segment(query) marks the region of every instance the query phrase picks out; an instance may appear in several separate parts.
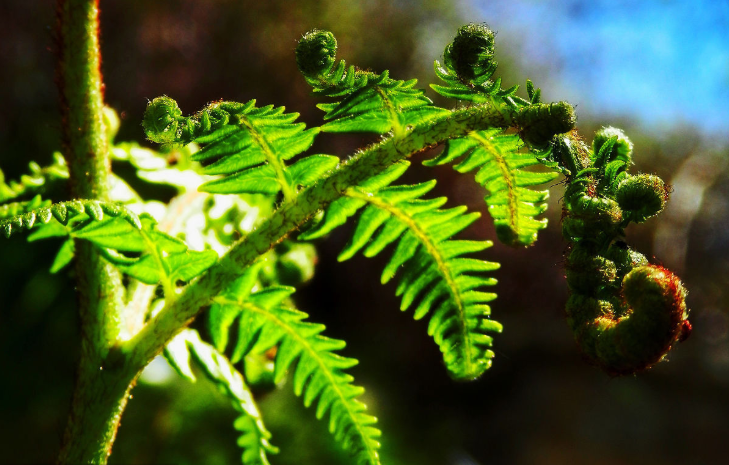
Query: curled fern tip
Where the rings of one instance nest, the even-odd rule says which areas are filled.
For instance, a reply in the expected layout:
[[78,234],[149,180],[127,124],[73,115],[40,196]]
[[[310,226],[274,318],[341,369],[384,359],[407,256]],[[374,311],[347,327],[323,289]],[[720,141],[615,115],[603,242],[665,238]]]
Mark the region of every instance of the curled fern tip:
[[328,74],[334,65],[337,48],[337,40],[331,32],[322,30],[314,29],[303,36],[298,43],[295,51],[296,61],[301,72],[307,77],[315,77]]
[[487,74],[490,76],[492,70],[492,66],[495,66],[494,57],[494,32],[484,25],[478,24],[470,24],[460,28],[450,48],[450,62],[460,78],[466,81],[471,81]]
[[144,115],[142,126],[148,139],[154,142],[162,144],[175,142],[177,138],[178,122],[182,117],[182,113],[176,101],[166,96],[162,96],[154,99],[149,103]]

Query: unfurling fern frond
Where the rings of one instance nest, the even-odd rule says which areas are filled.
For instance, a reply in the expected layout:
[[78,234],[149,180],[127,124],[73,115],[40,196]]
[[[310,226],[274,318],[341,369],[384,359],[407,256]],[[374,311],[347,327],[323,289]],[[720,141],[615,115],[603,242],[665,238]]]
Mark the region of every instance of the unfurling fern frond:
[[104,220],[105,216],[121,218],[137,229],[141,228],[141,223],[136,214],[123,205],[117,203],[83,199],[61,202],[51,205],[37,198],[28,203],[21,205],[15,203],[7,206],[8,209],[14,209],[25,210],[22,214],[3,218],[0,222],[0,228],[7,238],[16,231],[29,230],[35,225],[48,223],[53,219],[64,225],[71,219],[81,215],[91,221],[98,222]]
[[568,186],[565,193],[565,213],[562,226],[563,235],[571,243],[566,262],[567,280],[571,293],[566,310],[568,322],[577,342],[589,361],[599,366],[612,375],[625,375],[649,368],[664,358],[673,344],[686,338],[691,329],[685,300],[686,292],[679,278],[664,267],[650,264],[645,256],[631,249],[621,240],[626,226],[631,222],[639,223],[663,211],[669,190],[659,177],[645,174],[631,175],[626,171],[631,161],[632,144],[622,132],[614,128],[602,128],[593,140],[593,150],[585,161],[576,150],[564,145],[561,156],[569,166],[582,168],[576,174],[568,176]]
[[475,180],[488,191],[485,198],[489,212],[495,222],[497,235],[501,242],[514,246],[530,246],[536,241],[538,231],[545,228],[547,224],[547,219],[535,219],[547,209],[548,190],[533,190],[532,187],[551,181],[558,176],[558,172],[540,172],[526,171],[521,169],[541,164],[534,154],[523,150],[523,144],[516,134],[504,134],[502,129],[497,128],[489,130],[474,132],[463,138],[449,141],[446,150],[436,157],[424,162],[427,167],[451,163],[459,157],[463,157],[453,168],[462,174],[478,168]]
[[227,344],[227,333],[234,321],[238,319],[238,337],[231,361],[236,362],[249,353],[260,353],[278,345],[274,366],[274,378],[277,383],[285,376],[288,369],[297,361],[292,378],[295,395],[302,396],[306,407],[317,401],[316,416],[320,419],[329,411],[329,430],[341,444],[355,456],[360,463],[372,465],[381,463],[378,456],[380,430],[374,426],[376,418],[365,413],[366,407],[358,398],[365,390],[352,384],[353,378],[344,371],[357,364],[356,360],[339,355],[334,352],[345,347],[344,341],[324,337],[320,334],[325,328],[321,325],[304,321],[307,315],[283,303],[294,291],[292,287],[274,286],[262,290],[252,291],[256,279],[258,267],[254,265],[225,292],[215,299],[210,311],[211,332],[217,349],[222,352]]
[[275,194],[281,191],[287,201],[295,198],[299,187],[309,185],[338,164],[336,156],[314,155],[300,159],[290,167],[284,162],[310,148],[319,128],[305,129],[304,123],[294,123],[299,113],[284,113],[284,107],[267,106],[256,108],[254,99],[245,104],[230,102],[219,102],[211,104],[193,116],[184,118],[175,101],[167,97],[158,97],[149,104],[144,119],[144,127],[148,138],[154,142],[186,144],[195,141],[203,147],[191,159],[205,163],[202,174],[213,175],[225,175],[220,179],[212,180],[202,185],[199,190],[214,193],[254,193]]
[[497,99],[504,102],[507,106],[514,109],[529,104],[526,101],[516,96],[518,85],[505,90],[501,90],[501,79],[490,80],[497,68],[497,63],[494,59],[494,38],[495,34],[484,25],[470,24],[460,28],[453,42],[445,48],[443,64],[436,60],[434,65],[435,73],[446,85],[430,84],[437,93],[446,97],[478,103],[489,103]]
[[399,163],[369,182],[346,191],[343,197],[329,206],[322,221],[300,238],[311,239],[322,236],[343,223],[358,210],[364,208],[352,240],[339,256],[340,261],[348,259],[364,247],[364,255],[370,257],[377,255],[388,245],[397,242],[395,250],[382,275],[383,284],[387,282],[403,267],[396,293],[402,297],[401,310],[415,307],[414,318],[419,319],[431,313],[428,332],[440,347],[447,368],[453,377],[459,379],[475,379],[489,368],[494,354],[490,349],[493,341],[488,332],[501,332],[501,325],[489,318],[491,308],[486,304],[495,298],[496,294],[479,291],[482,287],[495,285],[496,281],[480,274],[499,268],[497,263],[464,257],[464,255],[481,251],[493,245],[490,241],[450,240],[453,236],[464,229],[479,217],[478,213],[465,214],[466,207],[438,210],[447,200],[443,198],[424,200],[419,198],[434,187],[435,181],[409,186],[385,186],[401,175],[407,167],[407,163]]
[[296,47],[296,59],[300,70],[309,84],[314,88],[314,95],[335,98],[335,102],[318,104],[318,108],[326,112],[324,118],[327,122],[321,129],[327,132],[372,132],[382,134],[391,131],[397,134],[410,125],[420,124],[432,118],[446,114],[448,110],[433,106],[432,101],[424,95],[422,90],[413,88],[418,80],[401,81],[389,78],[388,70],[378,74],[372,72],[359,70],[352,66],[347,67],[343,59],[335,67],[337,42],[333,34],[329,31],[313,30],[303,36]]
[[172,340],[165,348],[165,356],[174,368],[184,377],[194,382],[196,379],[190,365],[191,354],[195,357],[206,374],[232,402],[234,407],[240,415],[233,425],[241,434],[237,442],[243,450],[242,459],[242,465],[269,465],[267,454],[278,454],[278,449],[269,442],[271,435],[264,425],[261,415],[250,390],[241,374],[226,357],[201,339],[197,331],[186,329]]

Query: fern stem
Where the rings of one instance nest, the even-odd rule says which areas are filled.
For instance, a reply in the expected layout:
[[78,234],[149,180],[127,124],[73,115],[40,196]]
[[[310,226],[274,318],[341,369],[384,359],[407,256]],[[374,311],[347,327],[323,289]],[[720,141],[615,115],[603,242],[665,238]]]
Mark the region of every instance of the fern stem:
[[[119,334],[121,325],[119,316],[123,305],[123,289],[120,272],[101,258],[93,245],[87,241],[76,241],[76,272],[82,337],[80,362],[71,410],[58,463],[106,463],[115,435],[121,413],[126,402],[128,383],[116,383],[99,374],[105,357]],[[98,0],[59,0],[57,5],[59,56],[57,75],[61,103],[64,155],[68,163],[73,198],[106,200],[108,194],[107,177],[109,172],[108,143],[103,118],[103,84],[100,69],[99,22]]]
[[237,278],[242,270],[254,263],[260,256],[306,222],[317,212],[331,202],[342,196],[349,187],[355,186],[398,161],[450,139],[464,136],[474,130],[508,126],[505,119],[496,109],[489,105],[458,110],[436,118],[421,126],[417,126],[403,133],[403,137],[391,137],[356,154],[336,169],[330,176],[300,193],[295,201],[285,204],[267,221],[237,244],[212,267],[195,282],[190,284],[173,304],[168,305],[133,338],[122,345],[123,357],[129,357],[131,365],[142,367],[161,351],[166,344],[210,304],[211,300]]

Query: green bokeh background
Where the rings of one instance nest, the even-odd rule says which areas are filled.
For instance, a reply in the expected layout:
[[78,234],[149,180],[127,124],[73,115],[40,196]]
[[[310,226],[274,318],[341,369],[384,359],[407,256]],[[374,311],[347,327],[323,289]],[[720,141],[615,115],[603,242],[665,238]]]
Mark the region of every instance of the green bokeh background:
[[[629,231],[629,241],[638,249],[681,274],[688,288],[694,334],[669,355],[670,361],[636,377],[612,379],[582,361],[564,321],[563,310],[567,295],[562,266],[565,244],[558,231],[560,186],[554,188],[548,215],[551,225],[533,248],[515,251],[497,243],[484,258],[502,262],[493,314],[506,328],[495,340],[495,366],[475,383],[455,383],[445,374],[437,347],[426,334],[426,323],[399,312],[393,286],[378,284],[384,257],[335,262],[351,230],[344,228],[321,244],[316,277],[295,295],[300,307],[328,327],[326,334],[349,342],[345,354],[361,361],[352,371],[384,433],[382,453],[385,463],[406,465],[537,464],[721,464],[729,454],[729,316],[727,310],[728,255],[726,235],[729,214],[726,140],[707,139],[698,129],[684,123],[644,134],[640,120],[628,116],[604,122],[581,117],[577,126],[588,139],[597,127],[606,123],[624,128],[636,145],[636,171],[655,172],[674,185],[674,204],[660,217]],[[164,93],[177,100],[187,114],[216,99],[272,103],[300,113],[309,126],[321,123],[321,114],[296,68],[292,51],[302,33],[315,27],[333,30],[340,44],[339,56],[363,68],[389,69],[393,78],[419,78],[422,86],[435,81],[431,66],[460,25],[470,21],[495,23],[470,4],[446,1],[234,1],[230,0],[140,1],[101,1],[106,101],[120,112],[123,122],[118,140],[143,140],[140,123],[147,100]],[[50,463],[58,450],[71,395],[79,337],[72,278],[47,273],[58,243],[27,244],[22,236],[0,242],[0,463]],[[166,373],[165,364],[159,362],[134,390],[110,462],[118,464],[238,464],[233,409],[204,379],[193,385]],[[54,14],[52,3],[12,0],[0,3],[0,163],[8,179],[18,178],[32,159],[46,164],[59,145],[57,98],[53,80]],[[281,453],[270,458],[273,464],[349,464],[326,430],[286,387],[259,397],[263,416]],[[416,157],[408,182],[439,177],[438,193],[485,215],[467,234],[471,238],[494,239],[493,225],[487,219],[481,191],[470,176],[459,176],[448,167],[422,169]],[[497,37],[497,57],[505,84],[547,81],[536,69],[527,76],[518,68],[522,49]],[[345,155],[374,139],[368,136],[320,136],[314,150]],[[542,95],[546,101],[564,98],[546,87]]]

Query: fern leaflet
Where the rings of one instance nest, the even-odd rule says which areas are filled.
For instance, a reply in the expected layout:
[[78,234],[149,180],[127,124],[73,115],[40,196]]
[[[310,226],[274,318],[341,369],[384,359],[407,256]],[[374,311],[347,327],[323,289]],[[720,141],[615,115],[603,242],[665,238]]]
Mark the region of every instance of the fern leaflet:
[[20,214],[0,220],[0,228],[7,238],[16,231],[29,230],[38,224],[47,224],[53,219],[64,225],[72,218],[79,217],[98,222],[103,221],[105,216],[121,218],[137,229],[141,229],[141,223],[136,214],[122,205],[117,203],[83,199],[61,202],[51,205],[45,202],[41,202],[39,196],[28,203],[15,203],[4,206],[10,210],[24,211]]
[[545,228],[547,224],[547,219],[536,220],[536,216],[542,214],[547,208],[548,190],[537,191],[528,188],[554,180],[559,174],[555,172],[539,172],[525,171],[520,169],[541,164],[533,154],[522,151],[523,144],[516,134],[503,134],[502,129],[496,128],[483,131],[472,132],[467,137],[449,141],[446,150],[436,157],[423,163],[427,166],[435,166],[449,163],[462,156],[462,160],[453,166],[456,171],[463,173],[479,168],[475,178],[478,183],[488,190],[485,200],[490,214],[494,219],[499,240],[505,244],[525,246],[532,245],[536,240],[538,231]]
[[409,125],[421,124],[430,119],[448,113],[448,110],[433,106],[432,101],[424,95],[422,90],[413,88],[418,80],[403,81],[391,79],[387,70],[379,74],[359,70],[352,66],[348,67],[343,59],[334,67],[337,44],[333,34],[327,31],[313,30],[305,35],[299,42],[296,51],[297,62],[308,83],[313,87],[315,95],[337,99],[338,101],[316,105],[327,114],[323,117],[327,122],[321,129],[327,132],[372,132],[381,134],[389,132],[400,133]]
[[35,162],[30,162],[29,165],[30,174],[22,175],[19,182],[13,181],[6,183],[2,170],[0,170],[0,203],[2,203],[25,196],[35,195],[45,190],[49,184],[60,179],[68,179],[69,175],[67,166],[63,157],[58,151],[53,154],[53,163],[47,167],[42,167]]
[[278,345],[274,366],[274,378],[277,383],[285,376],[287,370],[297,361],[293,377],[294,394],[302,396],[306,407],[317,401],[316,417],[320,419],[329,411],[329,429],[336,439],[363,464],[380,464],[378,455],[380,430],[375,427],[376,418],[365,413],[366,406],[356,398],[363,394],[363,388],[353,385],[353,378],[343,371],[357,364],[356,360],[338,355],[335,351],[343,349],[345,342],[320,335],[325,326],[304,321],[307,315],[286,305],[284,301],[294,292],[294,287],[272,286],[265,289],[252,292],[259,267],[254,265],[224,293],[215,299],[210,311],[211,330],[216,348],[222,352],[227,344],[227,332],[237,317],[239,333],[231,361],[236,362],[249,353],[260,353]]
[[288,168],[285,161],[308,149],[319,131],[318,127],[306,130],[304,123],[294,123],[299,113],[284,113],[284,107],[268,106],[257,108],[253,99],[247,103],[221,102],[213,103],[192,117],[183,117],[175,101],[167,97],[158,97],[149,104],[144,120],[144,128],[150,140],[161,143],[199,143],[204,147],[192,156],[192,160],[204,162],[203,174],[226,176],[204,183],[198,190],[214,193],[254,193],[275,194],[281,191],[288,202],[296,197],[299,186],[309,185],[338,164],[338,160],[335,156],[315,155],[300,159]]
[[399,163],[361,187],[347,189],[343,197],[330,205],[321,223],[304,233],[301,238],[310,239],[322,236],[344,222],[359,209],[364,208],[352,239],[339,256],[340,261],[347,260],[364,247],[364,255],[370,257],[377,255],[388,245],[398,241],[396,248],[382,275],[382,284],[388,282],[404,264],[404,269],[396,291],[397,296],[402,296],[401,310],[415,306],[414,318],[419,319],[431,312],[428,331],[441,349],[447,369],[455,379],[475,379],[489,368],[494,354],[491,350],[492,339],[487,332],[501,332],[501,324],[489,319],[490,308],[486,303],[496,298],[495,294],[478,291],[484,286],[495,285],[495,279],[482,277],[481,273],[497,269],[499,264],[466,257],[462,255],[481,251],[493,245],[490,241],[450,240],[453,236],[464,229],[479,217],[478,213],[465,214],[465,207],[440,210],[446,199],[440,198],[425,200],[419,198],[434,187],[435,181],[408,186],[403,185],[384,187],[407,170],[408,163]]
[[245,382],[243,377],[226,357],[201,339],[197,331],[186,329],[172,340],[165,348],[165,356],[174,368],[184,377],[193,382],[196,380],[190,365],[190,357],[192,353],[211,380],[216,383],[222,392],[230,398],[235,408],[240,415],[233,425],[241,434],[237,442],[239,446],[243,449],[242,460],[243,465],[269,465],[267,453],[276,454],[279,450],[270,444],[269,440],[271,435],[265,426],[252,394]]

